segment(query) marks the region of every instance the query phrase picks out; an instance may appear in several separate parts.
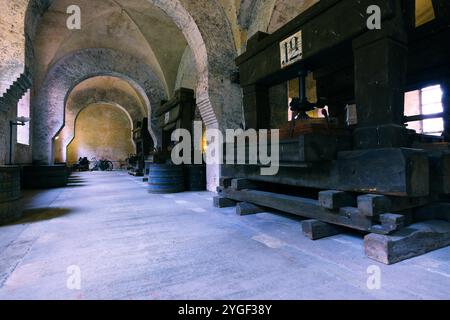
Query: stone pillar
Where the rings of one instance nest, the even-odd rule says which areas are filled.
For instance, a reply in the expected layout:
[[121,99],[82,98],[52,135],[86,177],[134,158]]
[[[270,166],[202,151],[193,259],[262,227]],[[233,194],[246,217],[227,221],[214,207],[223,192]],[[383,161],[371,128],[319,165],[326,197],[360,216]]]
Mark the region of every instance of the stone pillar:
[[357,108],[358,124],[355,134],[355,147],[359,149],[374,148],[401,147],[408,145],[407,129],[404,125],[404,94],[406,81],[407,63],[407,54],[406,37],[398,22],[385,22],[382,26],[382,30],[367,32],[353,42],[355,61],[355,95]]

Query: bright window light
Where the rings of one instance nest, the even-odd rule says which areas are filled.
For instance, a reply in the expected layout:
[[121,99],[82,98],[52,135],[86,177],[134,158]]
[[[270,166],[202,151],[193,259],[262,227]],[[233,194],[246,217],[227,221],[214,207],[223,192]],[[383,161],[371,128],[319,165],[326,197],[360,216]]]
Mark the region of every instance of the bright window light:
[[[25,117],[29,118],[30,116],[30,90],[28,90],[23,97],[22,97],[17,106],[17,116],[20,117]],[[30,123],[28,122],[23,126],[17,126],[17,143],[27,145],[29,145],[30,141]]]
[[[443,92],[440,85],[423,88],[421,91],[421,104],[422,114],[426,115],[431,114],[435,114],[443,112],[443,107],[442,100]],[[423,133],[427,134],[440,136],[444,130],[444,122],[442,118],[437,118],[435,119],[428,119],[423,121]]]
[[[433,85],[417,90],[405,93],[405,116],[428,115],[438,114],[443,112],[443,105],[442,101],[443,97],[443,91],[440,85]],[[418,133],[423,134],[441,136],[444,130],[444,122],[442,118],[428,119],[419,121],[409,122],[408,127],[414,130]]]

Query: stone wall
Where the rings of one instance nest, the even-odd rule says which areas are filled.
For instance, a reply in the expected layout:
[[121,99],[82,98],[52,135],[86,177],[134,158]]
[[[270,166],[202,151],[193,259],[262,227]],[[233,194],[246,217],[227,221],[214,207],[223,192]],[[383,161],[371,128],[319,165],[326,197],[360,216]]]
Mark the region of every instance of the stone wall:
[[187,88],[191,89],[195,91],[197,82],[197,75],[194,57],[190,48],[187,46],[183,55],[180,63],[175,86],[175,90],[182,88]]
[[25,61],[25,36],[23,27],[24,23],[28,0],[0,0],[0,86],[0,97],[4,94],[7,89],[20,75],[24,71]]
[[59,132],[58,137],[54,144],[54,150],[55,162],[66,162],[66,149],[69,144],[74,138],[75,124],[75,120],[79,113],[88,106],[95,104],[105,104],[118,106],[125,111],[134,123],[148,117],[148,107],[142,97],[140,97],[133,87],[124,80],[112,77],[94,77],[83,82],[74,89],[69,96],[66,104],[65,113],[65,121],[64,128]]
[[125,162],[129,155],[135,153],[135,148],[132,141],[132,127],[131,120],[127,114],[122,110],[114,106],[103,104],[96,105],[90,105],[80,112],[77,118],[75,126],[75,137],[68,147],[68,163],[72,164],[77,162],[79,157],[88,157],[89,160],[95,157],[98,159],[105,158],[114,162]]

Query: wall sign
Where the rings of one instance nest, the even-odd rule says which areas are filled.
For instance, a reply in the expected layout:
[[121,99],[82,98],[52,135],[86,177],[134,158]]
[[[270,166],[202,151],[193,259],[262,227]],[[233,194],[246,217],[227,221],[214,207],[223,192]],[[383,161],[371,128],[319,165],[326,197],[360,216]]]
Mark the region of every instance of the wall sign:
[[282,68],[286,67],[296,62],[301,60],[303,57],[302,35],[302,31],[300,31],[295,34],[284,40],[280,43],[280,47],[281,65]]

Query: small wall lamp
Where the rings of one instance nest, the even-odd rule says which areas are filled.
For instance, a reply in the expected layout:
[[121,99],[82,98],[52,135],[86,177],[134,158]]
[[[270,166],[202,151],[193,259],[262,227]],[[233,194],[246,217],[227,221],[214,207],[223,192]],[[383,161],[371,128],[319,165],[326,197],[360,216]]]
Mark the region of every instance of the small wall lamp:
[[14,121],[10,121],[10,137],[9,156],[9,165],[12,165],[12,157],[13,133],[13,127],[16,126],[25,126],[28,121],[29,123],[31,119],[26,117],[19,117]]

